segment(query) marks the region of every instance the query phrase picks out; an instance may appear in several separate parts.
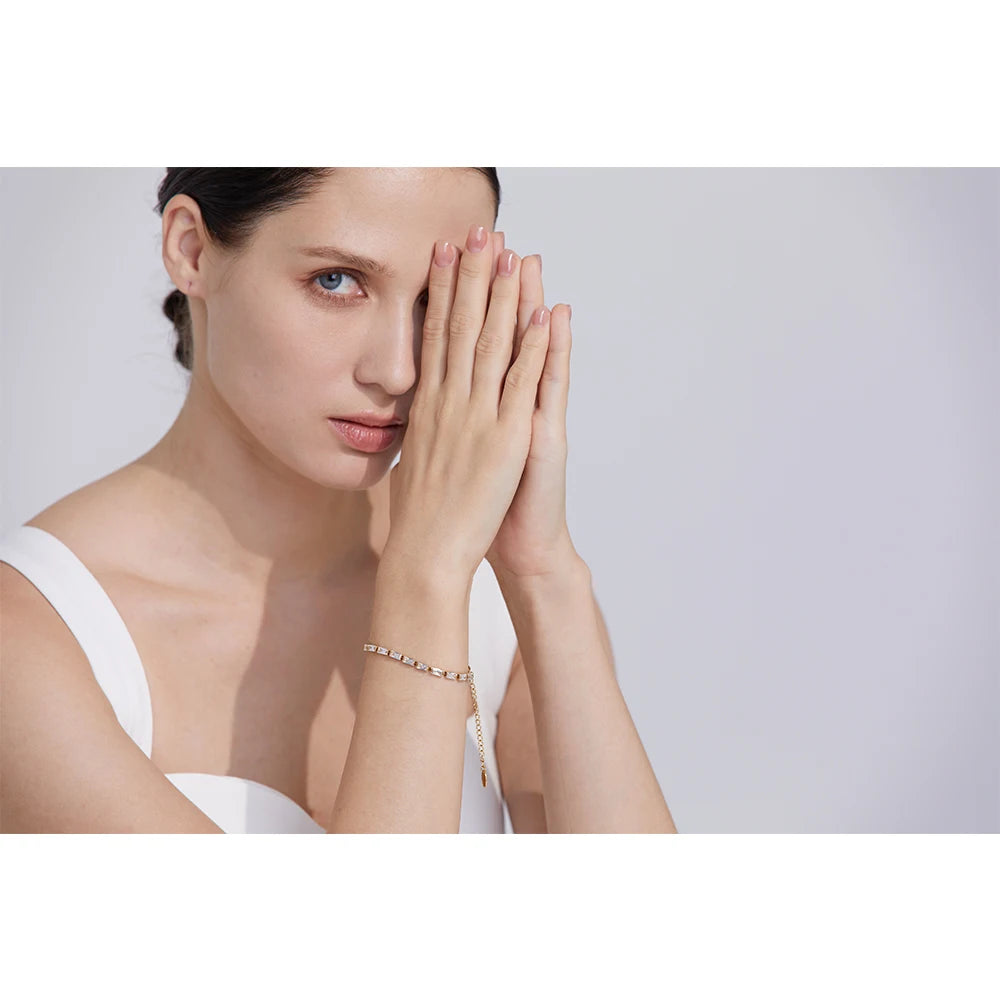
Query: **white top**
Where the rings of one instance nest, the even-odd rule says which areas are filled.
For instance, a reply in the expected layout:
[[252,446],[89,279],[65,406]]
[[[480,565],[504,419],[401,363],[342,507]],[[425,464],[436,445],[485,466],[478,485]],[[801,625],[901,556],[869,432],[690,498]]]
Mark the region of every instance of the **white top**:
[[[145,671],[129,631],[106,591],[78,557],[50,532],[24,524],[0,536],[0,560],[13,566],[34,585],[58,613],[78,641],[121,726],[149,758],[152,750],[152,708]],[[489,785],[483,789],[474,712],[467,721],[460,833],[512,833],[509,815],[500,793],[495,752],[497,716],[506,689],[517,640],[509,614],[490,564],[484,559],[475,573],[470,597],[469,664],[474,671]],[[226,833],[325,833],[324,829],[298,804],[274,788],[249,779],[228,775],[185,772],[165,775],[189,799]],[[441,683],[457,682],[434,678]]]

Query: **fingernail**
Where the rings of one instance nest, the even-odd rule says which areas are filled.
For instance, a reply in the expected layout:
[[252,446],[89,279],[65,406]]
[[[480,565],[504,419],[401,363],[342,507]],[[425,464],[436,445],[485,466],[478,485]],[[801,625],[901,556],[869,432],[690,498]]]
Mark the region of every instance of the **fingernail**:
[[549,310],[543,306],[539,306],[534,312],[532,318],[532,323],[539,325],[543,325],[549,320]]
[[456,249],[453,245],[446,241],[442,241],[437,244],[435,251],[434,258],[435,264],[439,266],[448,266],[454,262]]
[[502,274],[510,276],[513,273],[516,255],[513,250],[507,249],[501,253],[499,260],[499,270]]
[[480,252],[485,246],[487,241],[486,230],[482,225],[470,227],[467,243],[467,248],[473,252]]

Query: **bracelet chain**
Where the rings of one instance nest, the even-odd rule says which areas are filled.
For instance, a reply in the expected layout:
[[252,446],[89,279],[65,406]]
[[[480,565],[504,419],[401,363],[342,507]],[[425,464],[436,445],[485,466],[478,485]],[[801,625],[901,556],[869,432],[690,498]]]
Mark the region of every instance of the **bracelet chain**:
[[483,787],[487,787],[487,773],[485,763],[485,755],[478,701],[473,672],[470,665],[468,672],[462,673],[442,670],[407,656],[398,651],[371,643],[365,643],[362,650],[387,656],[400,662],[412,666],[416,669],[442,678],[468,682],[470,686],[474,709],[481,767],[481,779]]

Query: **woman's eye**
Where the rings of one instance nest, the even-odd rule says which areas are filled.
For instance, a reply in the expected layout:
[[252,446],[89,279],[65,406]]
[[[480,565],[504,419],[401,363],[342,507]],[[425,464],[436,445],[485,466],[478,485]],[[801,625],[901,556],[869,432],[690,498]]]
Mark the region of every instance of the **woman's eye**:
[[343,294],[343,289],[350,286],[345,286],[345,281],[352,282],[360,288],[358,280],[348,272],[337,270],[333,270],[316,276],[315,281],[319,282],[324,294],[332,298],[340,297],[345,298],[349,296]]

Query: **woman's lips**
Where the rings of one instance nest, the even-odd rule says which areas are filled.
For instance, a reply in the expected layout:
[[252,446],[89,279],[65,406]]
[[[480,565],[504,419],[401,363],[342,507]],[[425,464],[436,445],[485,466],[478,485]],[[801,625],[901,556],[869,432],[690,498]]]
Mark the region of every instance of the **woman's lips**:
[[396,425],[383,428],[371,427],[350,421],[333,418],[328,418],[331,425],[344,441],[356,449],[369,453],[376,453],[384,450],[394,443],[403,425]]

